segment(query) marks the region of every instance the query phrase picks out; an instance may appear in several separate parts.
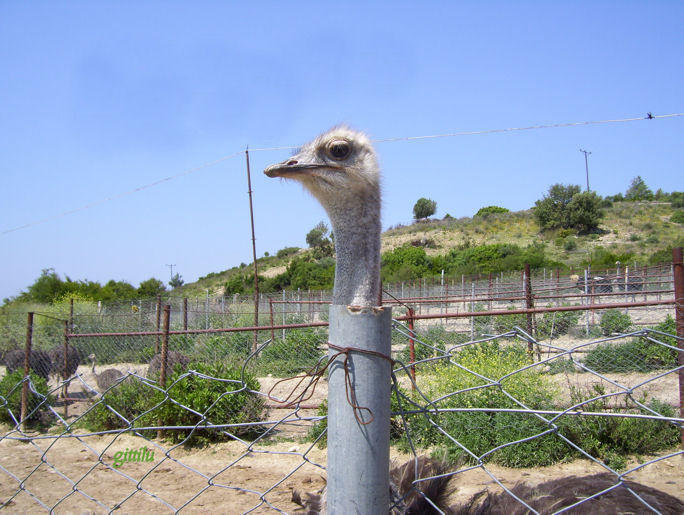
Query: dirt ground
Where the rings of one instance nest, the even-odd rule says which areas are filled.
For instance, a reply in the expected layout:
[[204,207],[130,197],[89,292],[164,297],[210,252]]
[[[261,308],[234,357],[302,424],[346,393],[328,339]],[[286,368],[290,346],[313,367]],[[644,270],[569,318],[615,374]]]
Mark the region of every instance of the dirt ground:
[[[47,451],[50,441],[27,442],[0,440],[0,466],[5,473],[0,486],[0,499],[5,502],[18,491],[18,482],[6,474],[25,479],[25,489],[9,501],[8,510],[17,513],[38,512],[44,509],[31,495],[38,497],[43,504],[57,513],[104,513],[120,505],[119,513],[166,513],[181,508],[188,512],[243,513],[255,508],[254,513],[274,512],[274,507],[291,514],[297,507],[291,500],[292,488],[315,492],[324,486],[325,471],[316,465],[325,465],[325,451],[305,443],[285,442],[249,449],[240,442],[221,443],[201,450],[173,449],[167,459],[157,448],[152,462],[125,462],[117,469],[108,468],[97,461],[97,456],[110,444],[102,457],[103,463],[112,464],[114,452],[127,449],[152,448],[150,442],[132,436],[110,437],[97,437],[61,439]],[[601,471],[599,466],[585,460],[579,460],[571,463],[531,469],[509,469],[493,465],[486,468],[506,486],[511,486],[520,481],[536,484],[549,480],[574,475],[587,475]],[[631,479],[659,489],[684,500],[684,458],[680,455],[650,465],[630,475]],[[483,470],[477,469],[457,475],[450,483],[454,490],[449,503],[465,501],[473,494],[486,488],[496,492],[500,487]],[[391,456],[399,464],[410,457],[394,451]],[[45,451],[45,463],[41,463],[40,456]]]
[[[227,513],[261,513],[281,511],[292,513],[299,507],[291,501],[292,488],[315,492],[325,485],[325,451],[301,439],[311,423],[289,416],[293,423],[280,426],[277,438],[250,446],[247,442],[235,441],[216,444],[203,449],[174,448],[160,440],[151,442],[132,435],[103,435],[74,438],[43,438],[28,442],[4,438],[8,433],[8,427],[0,427],[0,502],[9,502],[5,507],[11,513],[41,512],[52,508],[57,513],[104,513],[116,508],[122,513],[164,513],[182,509],[190,513],[210,512]],[[587,475],[602,471],[601,467],[587,460],[578,460],[571,463],[531,469],[513,469],[487,464],[487,470],[507,486],[523,481],[531,485],[572,475]],[[627,477],[684,500],[684,456],[680,455],[648,465]],[[454,491],[449,502],[455,504],[486,488],[496,491],[500,488],[484,470],[476,469],[455,475],[450,484]],[[637,388],[637,393],[647,392],[649,396],[676,405],[677,387],[675,374],[669,375]],[[69,417],[71,422],[90,405],[90,396],[80,381],[74,381],[70,387]],[[588,374],[558,374],[552,378],[564,392],[571,385],[588,388],[600,379]],[[294,385],[271,377],[259,378],[262,392],[270,392],[275,397],[284,398]],[[315,407],[327,396],[327,383],[321,381],[313,396],[303,404],[308,407],[297,412],[301,416],[315,416]],[[141,449],[147,447],[149,461],[128,461],[113,469],[115,453]],[[640,384],[650,376],[641,374],[613,374],[609,378],[628,387]],[[268,420],[279,420],[294,411],[271,408]],[[87,366],[78,369],[84,382],[93,385],[92,375]],[[398,465],[411,457],[392,449],[392,458]],[[603,381],[609,392],[616,388]],[[627,467],[637,466],[639,462],[632,460]],[[124,370],[130,367],[122,363],[118,368]],[[56,406],[60,414],[64,406]]]

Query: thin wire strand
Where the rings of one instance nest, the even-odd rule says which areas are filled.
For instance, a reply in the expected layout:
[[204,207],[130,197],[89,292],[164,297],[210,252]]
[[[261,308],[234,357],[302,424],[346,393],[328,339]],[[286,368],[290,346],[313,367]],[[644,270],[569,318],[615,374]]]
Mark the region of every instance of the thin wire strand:
[[[375,143],[384,143],[404,141],[413,141],[453,137],[473,135],[479,135],[534,130],[616,123],[624,123],[638,121],[679,117],[684,116],[684,113],[674,113],[662,115],[653,115],[649,113],[644,117],[637,117],[575,122],[569,122],[497,129],[488,129],[476,131],[465,131],[450,133],[377,139],[371,140]],[[159,185],[166,182],[194,173],[240,155],[245,151],[241,150],[215,160],[181,172],[135,188],[124,192],[97,200],[76,208],[69,210],[41,219],[0,231],[0,235],[4,235],[38,225],[82,211],[92,208],[97,206]],[[248,150],[252,152],[259,152],[299,149],[301,147],[300,146],[288,146],[263,147]]]

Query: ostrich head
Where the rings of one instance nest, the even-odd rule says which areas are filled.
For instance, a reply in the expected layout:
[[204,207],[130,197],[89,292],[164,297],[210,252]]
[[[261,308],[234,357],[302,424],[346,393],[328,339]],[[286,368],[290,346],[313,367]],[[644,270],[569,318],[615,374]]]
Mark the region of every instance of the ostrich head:
[[380,176],[375,152],[367,135],[342,126],[330,130],[304,146],[292,157],[280,163],[266,167],[265,174],[270,177],[281,177],[298,181],[321,203],[330,218],[335,240],[337,258],[333,304],[363,306],[372,306],[380,303]]

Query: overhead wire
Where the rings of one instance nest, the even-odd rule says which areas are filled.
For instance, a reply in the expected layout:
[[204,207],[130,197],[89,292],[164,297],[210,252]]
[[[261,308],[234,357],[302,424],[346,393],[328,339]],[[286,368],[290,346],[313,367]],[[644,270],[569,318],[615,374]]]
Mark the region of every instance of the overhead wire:
[[[456,132],[428,135],[373,139],[373,143],[383,143],[405,141],[413,141],[473,135],[479,135],[523,131],[606,124],[621,123],[678,117],[684,116],[684,113],[673,113],[661,115],[654,115],[649,112],[646,116],[615,119],[596,120],[535,125],[531,126]],[[137,187],[114,195],[97,200],[76,208],[61,212],[54,215],[0,231],[0,235],[4,235],[38,225],[106,203],[159,185],[199,171],[240,155],[245,151],[241,150],[217,159],[164,178]],[[300,146],[282,146],[251,148],[249,152],[257,152],[287,150],[296,149]]]

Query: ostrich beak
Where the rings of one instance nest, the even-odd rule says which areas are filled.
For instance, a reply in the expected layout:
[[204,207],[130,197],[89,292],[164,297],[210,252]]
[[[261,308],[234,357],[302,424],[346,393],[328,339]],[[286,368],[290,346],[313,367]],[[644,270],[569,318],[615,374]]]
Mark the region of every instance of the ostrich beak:
[[300,163],[296,160],[291,159],[280,163],[268,166],[263,172],[269,177],[288,177],[309,172],[307,171],[323,168],[330,168],[326,165],[316,164],[308,164]]

